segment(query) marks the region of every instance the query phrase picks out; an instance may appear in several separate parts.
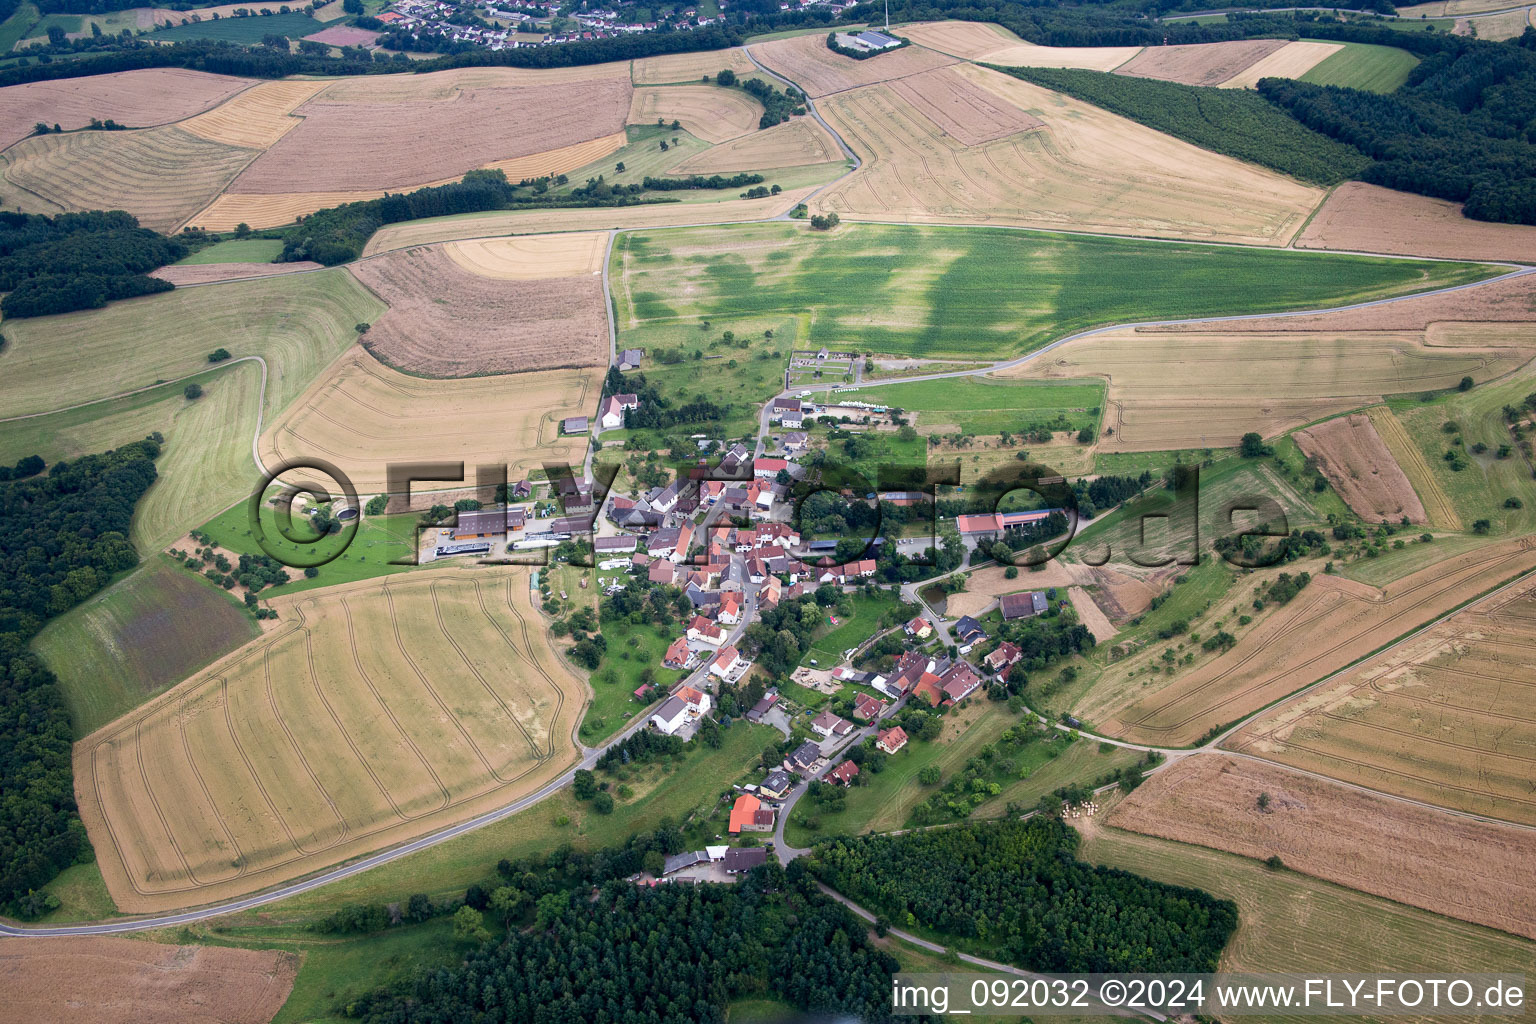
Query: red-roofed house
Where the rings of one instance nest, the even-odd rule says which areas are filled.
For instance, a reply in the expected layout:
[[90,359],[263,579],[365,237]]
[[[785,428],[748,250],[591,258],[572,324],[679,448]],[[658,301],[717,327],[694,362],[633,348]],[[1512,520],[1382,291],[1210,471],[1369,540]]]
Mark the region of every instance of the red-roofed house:
[[723,628],[706,618],[697,615],[688,623],[687,638],[715,646],[718,646],[724,642],[726,634]]
[[892,755],[904,747],[908,741],[908,737],[903,728],[899,726],[895,726],[880,733],[876,744],[877,748],[888,755]]
[[746,663],[740,656],[738,649],[733,645],[728,645],[721,649],[709,669],[710,674],[719,676],[723,679],[727,678]]
[[855,718],[866,722],[875,720],[882,714],[886,706],[884,702],[867,694],[860,693],[854,698],[853,713]]
[[992,673],[1001,674],[1007,672],[1012,666],[1022,658],[1022,651],[1010,641],[1005,640],[993,651],[983,659],[983,663]]
[[943,693],[948,700],[958,704],[976,690],[981,682],[981,676],[967,663],[959,660],[940,676]]
[[936,707],[943,703],[946,697],[942,688],[940,677],[930,672],[925,671],[911,691],[914,698],[919,697],[929,702],[930,705]]
[[668,668],[680,670],[686,667],[690,655],[687,637],[679,636],[668,646],[663,658],[663,665]]
[[749,794],[742,794],[736,800],[732,808],[728,829],[730,834],[739,834],[744,831],[764,832],[773,830],[774,815],[772,810],[763,806],[762,802],[756,797]]
[[837,783],[846,787],[851,786],[853,778],[859,774],[859,766],[850,760],[846,760],[827,773],[827,781]]
[[925,618],[915,617],[905,625],[905,633],[918,639],[925,639],[933,635],[933,627]]

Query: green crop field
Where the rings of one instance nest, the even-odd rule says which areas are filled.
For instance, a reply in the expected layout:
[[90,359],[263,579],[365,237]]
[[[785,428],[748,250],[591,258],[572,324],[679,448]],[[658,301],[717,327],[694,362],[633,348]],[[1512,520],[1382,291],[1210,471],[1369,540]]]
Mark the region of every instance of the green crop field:
[[[391,564],[396,560],[407,558],[414,549],[408,538],[413,537],[418,517],[414,515],[364,516],[356,527],[356,535],[339,556],[319,567],[315,577],[304,576],[302,569],[289,569],[290,582],[261,592],[264,598],[406,571],[415,566]],[[274,524],[269,508],[261,521],[272,552],[267,552],[257,540],[250,525],[247,501],[240,501],[201,526],[201,531],[218,545],[237,554],[271,554],[275,557],[306,561],[323,548],[300,540],[286,540],[274,532]]]
[[1072,237],[1025,231],[844,224],[834,232],[816,232],[794,221],[743,225],[639,231],[623,234],[615,244],[612,269],[621,346],[637,345],[663,326],[684,333],[707,319],[715,329],[787,316],[805,317],[796,346],[840,348],[856,337],[859,350],[901,355],[1006,358],[1034,350],[1051,340],[1098,324],[1326,307],[1482,279],[1496,272],[1487,266],[1101,238]]
[[[1536,390],[1536,369],[1528,366],[1504,380],[1476,387],[1466,393],[1452,392],[1425,403],[1412,396],[1395,397],[1388,403],[1428,462],[1432,473],[1451,499],[1464,526],[1471,528],[1478,520],[1487,519],[1494,533],[1528,532],[1536,527],[1536,464],[1522,452],[1503,415],[1504,406],[1520,407],[1528,394]],[[1446,453],[1457,453],[1457,462],[1446,461]],[[1511,498],[1522,507],[1506,506]],[[1502,446],[1509,448],[1501,457]]]
[[285,36],[291,39],[298,39],[322,30],[326,25],[304,14],[292,13],[245,17],[228,17],[181,25],[152,32],[146,38],[157,41],[176,42],[196,40],[224,41],[239,44],[258,44],[267,35]]
[[959,378],[889,385],[841,394],[830,400],[853,400],[891,406],[919,414],[918,429],[926,431],[928,422],[950,424],[963,433],[991,435],[1018,430],[1027,423],[1048,423],[1063,416],[1074,430],[1098,427],[1105,396],[1104,381],[1031,383],[997,381],[981,377]]
[[9,53],[19,40],[26,36],[31,26],[38,20],[40,13],[33,3],[20,3],[12,14],[0,23],[0,54]]
[[[1252,860],[1191,845],[1148,837],[1100,826],[1083,843],[1078,856],[1093,863],[1119,868],[1162,882],[1198,888],[1238,903],[1239,925],[1220,961],[1221,971],[1316,971],[1346,973],[1532,972],[1536,965],[1536,943],[1371,896],[1287,870],[1273,871]],[[1277,1016],[1246,1018],[1258,1021],[1305,1020]],[[1395,1017],[1395,1024],[1410,1018]]]
[[248,238],[226,240],[198,250],[180,261],[177,265],[200,265],[230,263],[259,263],[272,262],[282,251],[282,241],[278,239]]
[[84,737],[257,635],[256,623],[233,598],[208,581],[156,554],[128,576],[52,621],[33,641],[33,646],[59,680],[77,737]]
[[1391,93],[1404,84],[1419,60],[1416,56],[1400,48],[1349,42],[1344,44],[1344,49],[1327,57],[1301,77],[1301,81],[1319,85],[1335,85],[1379,93]]
[[[157,479],[136,508],[130,538],[144,556],[163,547],[247,493],[260,481],[251,453],[251,441],[256,429],[261,370],[255,362],[243,361],[207,370],[192,378],[58,412],[0,423],[0,462],[38,453],[48,462],[104,451],[159,432],[164,440],[163,453],[156,462]],[[183,388],[194,382],[204,390],[196,401],[186,399]]]

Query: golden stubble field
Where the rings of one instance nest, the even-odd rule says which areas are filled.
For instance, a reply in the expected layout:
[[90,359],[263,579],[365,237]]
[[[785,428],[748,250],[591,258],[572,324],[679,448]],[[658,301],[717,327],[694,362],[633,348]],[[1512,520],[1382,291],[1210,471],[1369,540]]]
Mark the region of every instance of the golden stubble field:
[[1254,430],[1268,437],[1315,420],[1379,402],[1382,396],[1454,387],[1464,375],[1480,382],[1503,376],[1536,357],[1536,331],[1489,330],[1481,324],[1435,324],[1432,328],[1385,330],[1317,329],[1330,321],[1322,318],[1308,330],[1286,330],[1268,326],[1285,322],[1277,320],[1204,325],[1198,328],[1124,328],[1079,339],[999,375],[1016,378],[1060,379],[1102,376],[1109,382],[1100,451],[1150,451],[1235,445],[1243,433]]
[[1232,649],[1171,676],[1143,674],[1164,645],[1154,643],[1143,652],[1112,665],[1073,712],[1097,725],[1105,735],[1159,745],[1178,746],[1194,744],[1211,729],[1237,720],[1326,677],[1536,565],[1536,538],[1526,538],[1478,547],[1436,563],[1379,588],[1314,571],[1311,582],[1286,604],[1265,613],[1241,633]]
[[713,144],[722,143],[756,130],[763,111],[762,105],[749,94],[741,90],[700,84],[635,88],[627,122],[634,125],[656,125],[658,120],[670,124],[676,119],[682,128],[696,137]]
[[[822,113],[865,159],[860,169],[818,195],[816,206],[850,220],[1007,225],[1272,245],[1286,244],[1324,197],[1323,191],[1244,163],[1203,150],[1093,106],[974,65],[959,65],[923,76],[930,84],[944,78],[956,93],[976,94],[1010,115],[1013,132],[994,138],[983,123],[968,128],[991,140],[973,146],[891,86],[879,85],[839,93],[821,102]],[[1018,130],[1020,115],[1043,126]]]
[[259,443],[264,463],[320,456],[344,469],[360,492],[381,493],[386,487],[388,465],[393,462],[463,461],[471,475],[476,465],[507,465],[509,479],[519,479],[548,461],[579,464],[585,453],[586,438],[560,436],[560,419],[592,412],[602,379],[598,369],[559,370],[447,380],[409,376],[382,364],[359,347],[343,356],[268,428]]
[[798,117],[768,129],[751,132],[741,137],[693,155],[668,170],[669,174],[713,174],[774,169],[839,161],[844,158],[835,140],[814,120],[808,117]]
[[77,795],[109,892],[124,913],[151,912],[235,898],[413,838],[515,800],[555,778],[577,760],[571,733],[585,700],[586,686],[549,644],[523,568],[478,566],[416,572],[277,598],[281,625],[153,701],[77,743],[74,755]]
[[[1205,754],[1183,759],[1159,771],[1113,808],[1107,823],[1123,829],[1232,852],[1259,860],[1279,855],[1287,868],[1423,909],[1536,939],[1536,845],[1530,832],[1370,794],[1253,758]],[[1267,795],[1267,807],[1258,807],[1260,794]]]
[[755,44],[748,47],[748,52],[765,66],[789,79],[813,99],[862,86],[889,81],[920,72],[957,63],[956,58],[919,46],[912,46],[882,54],[871,59],[857,60],[828,50],[825,34],[813,33]]
[[133,129],[178,121],[215,106],[253,85],[252,80],[180,69],[142,69],[113,74],[30,83],[0,89],[0,150],[26,137],[39,121],[69,130],[85,127],[91,118],[114,120]]
[[[1459,614],[1413,640],[1257,720],[1225,743],[1232,749],[1398,795],[1509,821],[1536,824],[1536,651],[1536,580],[1530,580]],[[1525,558],[1510,561],[1510,572],[1530,564]]]
[[1073,68],[1103,71],[1111,71],[1137,55],[1143,48],[1139,46],[1106,47],[1052,47],[1029,43],[995,24],[951,21],[909,24],[899,29],[901,34],[924,46],[940,52],[973,61],[1007,66]]

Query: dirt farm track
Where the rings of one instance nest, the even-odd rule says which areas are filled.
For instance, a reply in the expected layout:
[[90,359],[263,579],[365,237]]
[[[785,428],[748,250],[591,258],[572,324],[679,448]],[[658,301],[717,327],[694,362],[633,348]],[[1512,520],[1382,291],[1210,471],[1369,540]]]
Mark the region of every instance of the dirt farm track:
[[79,802],[107,885],[122,912],[145,913],[233,898],[439,829],[534,791],[576,762],[571,732],[587,689],[550,646],[532,602],[527,569],[429,570],[274,599],[283,625],[76,745],[75,768]]

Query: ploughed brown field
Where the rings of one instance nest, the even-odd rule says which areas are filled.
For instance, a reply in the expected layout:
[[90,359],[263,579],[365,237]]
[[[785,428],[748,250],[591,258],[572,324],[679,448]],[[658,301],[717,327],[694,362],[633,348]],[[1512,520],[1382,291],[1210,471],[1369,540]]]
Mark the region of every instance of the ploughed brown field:
[[[1368,662],[1344,676],[1266,714],[1226,742],[1231,749],[1413,799],[1510,821],[1536,825],[1536,642],[1536,579],[1528,581],[1462,612],[1419,637]],[[1511,573],[1529,565],[1529,559],[1510,560]],[[1536,848],[1526,833],[1527,848]]]
[[825,34],[814,33],[750,45],[747,51],[765,66],[789,79],[814,99],[860,86],[890,81],[920,72],[957,63],[957,59],[916,45],[891,51],[863,60],[856,60],[831,51],[827,46]]
[[[1524,829],[1482,821],[1365,792],[1253,758],[1204,753],[1181,760],[1157,772],[1116,806],[1107,819],[1115,827],[1262,859],[1279,855],[1287,868],[1445,915],[1536,939],[1536,835]],[[1260,795],[1268,795],[1265,808],[1258,807]]]
[[1412,523],[1427,523],[1424,505],[1366,414],[1351,414],[1297,432],[1294,436],[1303,453],[1316,459],[1322,472],[1354,512],[1368,521],[1398,523],[1405,517]]
[[181,120],[215,106],[253,84],[252,80],[180,69],[143,69],[104,75],[24,84],[0,89],[0,150],[31,134],[37,121],[67,129],[84,128],[92,118],[115,121],[132,128],[153,126]]
[[438,246],[420,246],[368,258],[350,268],[357,278],[391,307],[362,339],[369,351],[388,364],[411,373],[437,377],[459,377],[565,367],[603,365],[609,360],[609,338],[600,277],[591,274],[538,280],[500,280],[467,271]]
[[1165,46],[1149,46],[1133,58],[1115,69],[1116,74],[1133,77],[1148,78],[1199,86],[1213,86],[1223,83],[1259,60],[1282,49],[1286,44],[1286,40],[1270,39],[1254,39],[1200,44]]
[[114,936],[76,936],[39,938],[8,938],[0,947],[0,983],[6,1019],[33,1024],[118,1024],[143,1021],[167,1024],[267,1024],[281,1008],[292,989],[300,958],[291,952],[211,946],[170,945]]
[[401,189],[453,177],[495,161],[535,154],[612,134],[623,129],[633,90],[627,81],[609,79],[584,82],[498,86],[486,84],[461,85],[416,96],[370,100],[333,86],[294,110],[304,120],[258,157],[230,186],[231,193],[270,194],[312,190]]
[[1461,259],[1495,259],[1527,262],[1536,257],[1536,226],[1503,224],[1468,219],[1461,214],[1461,204],[1396,191],[1360,182],[1346,182],[1336,188],[1295,242],[1298,248],[1320,248]]
[[[1167,746],[1192,745],[1210,730],[1237,720],[1326,677],[1536,565],[1536,538],[1524,538],[1473,549],[1412,573],[1380,589],[1318,572],[1292,600],[1248,627],[1230,650],[1160,684],[1125,680],[1122,685],[1096,688],[1077,709],[1078,716],[1097,724],[1105,735]],[[1522,805],[1536,811],[1536,795],[1518,798]]]

